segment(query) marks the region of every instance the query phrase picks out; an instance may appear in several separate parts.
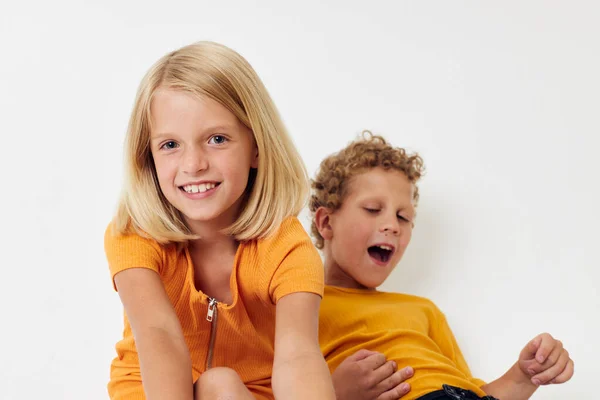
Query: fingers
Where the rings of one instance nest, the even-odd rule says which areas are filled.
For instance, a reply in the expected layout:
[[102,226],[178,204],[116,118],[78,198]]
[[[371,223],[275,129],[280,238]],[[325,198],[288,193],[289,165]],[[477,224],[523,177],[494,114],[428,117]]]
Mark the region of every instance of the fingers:
[[[555,346],[550,354],[546,357],[544,362],[540,363],[537,359],[532,359],[527,361],[528,365],[527,369],[530,375],[533,376],[547,370],[554,365],[555,365],[564,350],[563,347],[562,342],[556,340]],[[566,361],[564,366],[562,367],[566,366]]]
[[359,361],[364,359],[371,355],[376,354],[376,352],[365,349],[361,349],[353,354],[346,359],[354,361]]
[[524,360],[534,359],[535,356],[540,344],[542,340],[541,335],[538,335],[527,344],[523,350],[522,349],[519,359]]
[[549,383],[555,384],[559,384],[564,383],[571,379],[574,373],[574,362],[571,358],[569,360],[566,367],[563,372],[559,374],[559,375],[555,378]]
[[[379,384],[392,376],[396,371],[397,366],[396,362],[390,360],[385,363],[374,371],[372,377],[373,375],[373,380],[374,386]],[[387,390],[391,389],[394,385],[390,385],[382,390]]]
[[384,392],[392,390],[396,388],[402,384],[406,380],[413,376],[414,372],[413,367],[406,367],[397,371],[384,379],[382,379],[376,388],[376,392]]
[[362,360],[362,363],[370,370],[375,370],[379,368],[385,364],[387,360],[386,359],[385,355],[378,353],[373,352],[373,353]]
[[[546,367],[547,368],[553,365],[555,365],[561,356],[563,352],[567,352],[564,350],[562,342],[558,340],[556,340],[554,346],[554,347],[550,353],[545,359],[545,360],[542,365]],[[536,359],[537,361],[537,356]]]
[[540,343],[537,350],[535,354],[535,360],[541,364],[545,362],[548,357],[552,352],[559,342],[562,350],[562,343],[554,339],[549,333],[544,333],[537,336],[539,337]]
[[[560,375],[566,368],[570,360],[569,355],[567,351],[561,348],[558,358],[555,362],[551,362],[550,356],[544,364],[548,364],[543,372],[536,375],[532,378],[532,383],[537,385],[544,384],[548,384],[554,379]],[[555,353],[553,352],[551,356]]]
[[411,388],[408,383],[403,382],[390,390],[383,393],[377,397],[377,400],[397,400],[403,397],[409,392]]

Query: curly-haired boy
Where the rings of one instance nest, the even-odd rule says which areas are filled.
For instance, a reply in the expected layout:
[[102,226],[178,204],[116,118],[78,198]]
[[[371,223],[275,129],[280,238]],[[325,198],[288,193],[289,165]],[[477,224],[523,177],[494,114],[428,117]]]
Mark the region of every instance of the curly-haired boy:
[[338,399],[452,399],[528,399],[540,385],[566,382],[573,374],[573,362],[560,342],[548,334],[539,335],[527,344],[512,367],[500,378],[488,384],[472,376],[444,315],[433,302],[425,298],[404,294],[380,292],[375,289],[383,283],[400,260],[411,239],[419,196],[417,184],[423,173],[423,162],[420,156],[392,146],[381,137],[365,132],[363,137],[323,161],[314,181],[310,205],[313,218],[312,231],[317,247],[323,250],[327,284],[321,307],[319,332],[321,348],[331,370]]

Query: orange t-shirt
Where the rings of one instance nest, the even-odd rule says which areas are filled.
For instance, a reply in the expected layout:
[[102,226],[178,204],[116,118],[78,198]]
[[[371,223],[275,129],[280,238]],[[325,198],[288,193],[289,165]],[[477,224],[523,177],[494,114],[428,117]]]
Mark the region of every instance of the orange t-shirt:
[[[179,319],[192,361],[192,372],[194,383],[206,369],[212,327],[214,331],[211,367],[225,366],[235,370],[252,393],[259,399],[273,399],[271,384],[272,366],[274,355],[275,307],[278,300],[284,296],[296,292],[310,292],[323,296],[324,275],[322,262],[309,237],[296,217],[291,217],[284,221],[277,232],[268,238],[241,243],[237,250],[230,280],[233,300],[231,305],[217,303],[217,318],[208,321],[208,296],[195,289],[193,264],[187,249],[177,250],[177,245],[162,246],[155,241],[135,235],[114,235],[110,225],[105,234],[105,250],[112,278],[120,271],[139,267],[151,269],[158,273]],[[130,324],[125,314],[123,337],[116,345],[117,357],[112,361],[110,379],[108,387],[110,398],[116,400],[123,399],[132,400],[145,399],[138,356]]]
[[384,354],[388,360],[396,361],[399,369],[408,366],[414,367],[414,376],[407,380],[412,389],[401,400],[412,400],[431,392],[442,389],[442,383],[471,390],[481,396],[486,395],[481,388],[486,382],[473,377],[462,354],[443,313],[429,299],[404,294],[326,286],[324,296],[321,303],[319,332],[320,346],[332,373],[344,359],[361,349],[366,349]]

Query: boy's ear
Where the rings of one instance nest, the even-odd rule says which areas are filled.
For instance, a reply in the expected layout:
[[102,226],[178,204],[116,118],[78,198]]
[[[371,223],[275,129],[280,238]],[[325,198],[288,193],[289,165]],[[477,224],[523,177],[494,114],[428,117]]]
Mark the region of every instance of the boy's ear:
[[326,240],[330,240],[333,236],[333,230],[331,226],[331,221],[332,211],[328,208],[324,207],[320,207],[316,210],[314,219],[315,225],[321,236]]

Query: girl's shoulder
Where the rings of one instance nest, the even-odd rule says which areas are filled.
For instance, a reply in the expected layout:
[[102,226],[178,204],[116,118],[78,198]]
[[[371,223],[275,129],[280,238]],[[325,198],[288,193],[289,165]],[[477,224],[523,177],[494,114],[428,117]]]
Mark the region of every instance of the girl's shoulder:
[[136,232],[131,229],[125,232],[117,228],[116,224],[113,219],[106,227],[104,235],[104,240],[105,246],[120,246],[130,244],[139,244],[144,243],[150,246],[160,248],[160,244],[149,236],[140,232]]
[[177,244],[162,244],[148,235],[138,231],[130,230],[124,232],[118,229],[112,220],[106,227],[104,235],[104,248],[107,255],[114,254],[120,254],[125,255],[129,254],[150,253],[160,258],[167,256],[172,253],[175,254],[178,250]]
[[260,251],[261,250],[273,251],[277,249],[288,250],[299,245],[312,244],[309,236],[299,220],[296,216],[291,216],[282,221],[278,229],[271,235],[257,240],[257,245]]
[[143,268],[150,269],[161,275],[161,279],[167,279],[180,268],[176,268],[181,264],[186,264],[184,254],[176,244],[170,244],[164,245],[148,236],[134,232],[121,232],[112,222],[106,227],[104,238],[104,244],[105,254],[115,289],[114,280],[114,276],[118,273],[127,269],[136,268]]

